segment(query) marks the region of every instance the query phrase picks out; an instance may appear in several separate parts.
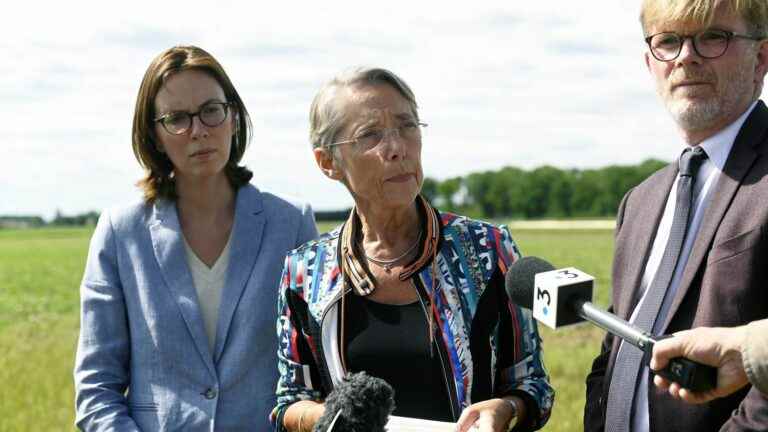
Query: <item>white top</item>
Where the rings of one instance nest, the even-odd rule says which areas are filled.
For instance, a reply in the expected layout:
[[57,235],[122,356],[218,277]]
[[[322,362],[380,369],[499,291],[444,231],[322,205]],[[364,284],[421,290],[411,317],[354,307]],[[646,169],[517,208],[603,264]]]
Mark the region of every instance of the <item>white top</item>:
[[215,345],[217,325],[221,295],[226,279],[229,257],[231,235],[220,255],[212,267],[208,267],[195,253],[184,238],[184,243],[189,267],[191,272],[209,344],[212,353]]
[[[699,144],[708,156],[699,169],[694,186],[690,221],[680,255],[653,329],[652,334],[656,335],[660,332],[678,288],[706,209],[713,194],[713,189],[724,167],[738,133],[746,119],[756,105],[756,100],[738,119],[722,130]],[[641,281],[641,289],[646,292],[658,269],[670,234],[675,207],[678,177],[671,188],[666,204]],[[643,366],[640,374],[633,404],[632,427],[631,432],[649,432],[648,402],[648,367]],[[633,323],[645,299],[645,293],[633,311],[629,321]],[[678,151],[675,160],[679,160],[682,151]],[[619,349],[626,349],[623,341]]]

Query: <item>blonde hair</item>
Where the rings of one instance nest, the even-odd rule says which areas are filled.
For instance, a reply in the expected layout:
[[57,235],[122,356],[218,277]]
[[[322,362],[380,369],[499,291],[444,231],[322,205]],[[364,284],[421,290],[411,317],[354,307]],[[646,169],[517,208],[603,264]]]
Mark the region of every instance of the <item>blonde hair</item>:
[[747,30],[753,37],[768,38],[768,1],[764,0],[643,0],[641,8],[640,20],[645,34],[647,35],[650,26],[663,22],[686,22],[709,26],[713,20],[718,7],[724,3],[728,5],[728,11],[743,18],[747,26]]

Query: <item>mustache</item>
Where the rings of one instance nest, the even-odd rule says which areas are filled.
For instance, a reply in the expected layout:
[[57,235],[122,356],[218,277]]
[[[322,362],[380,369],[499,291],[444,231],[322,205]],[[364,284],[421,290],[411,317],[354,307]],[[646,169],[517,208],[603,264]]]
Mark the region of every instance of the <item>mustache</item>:
[[670,81],[672,86],[678,85],[684,82],[689,82],[693,81],[702,82],[715,82],[713,75],[705,70],[699,69],[687,68],[683,67],[672,72],[670,76]]

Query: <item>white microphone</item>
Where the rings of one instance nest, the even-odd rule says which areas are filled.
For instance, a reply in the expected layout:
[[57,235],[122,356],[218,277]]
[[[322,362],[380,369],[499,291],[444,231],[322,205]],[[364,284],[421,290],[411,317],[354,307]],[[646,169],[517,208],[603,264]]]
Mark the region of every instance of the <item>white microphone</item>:
[[[594,277],[572,267],[557,270],[548,262],[536,257],[524,257],[513,263],[507,272],[505,279],[506,290],[511,301],[521,307],[532,310],[534,319],[553,329],[578,323],[586,320],[640,349],[646,353],[648,362],[655,342],[665,336],[654,338],[651,334],[608,312],[597,307],[592,303],[594,283]],[[716,386],[717,369],[679,357],[671,360],[667,368],[656,373],[666,378],[679,383],[684,387],[696,391],[708,390]]]
[[535,274],[532,312],[535,319],[553,329],[582,322],[587,317],[581,317],[577,312],[578,308],[574,308],[576,301],[591,302],[593,298],[594,277],[570,266],[564,269],[544,271]]

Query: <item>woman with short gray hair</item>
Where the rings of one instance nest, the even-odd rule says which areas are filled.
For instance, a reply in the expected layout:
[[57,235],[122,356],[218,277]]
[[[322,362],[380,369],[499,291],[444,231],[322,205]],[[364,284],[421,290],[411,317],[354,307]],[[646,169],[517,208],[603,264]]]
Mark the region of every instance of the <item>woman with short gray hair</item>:
[[345,223],[329,233],[287,254],[279,296],[278,359],[280,374],[272,420],[279,431],[309,432],[325,411],[324,399],[348,373],[363,371],[388,382],[395,391],[395,415],[458,423],[461,432],[476,424],[480,431],[535,430],[546,424],[555,397],[543,366],[537,328],[529,313],[511,304],[504,290],[504,273],[520,253],[506,228],[435,210],[420,194],[423,181],[421,162],[422,132],[426,124],[420,121],[416,100],[409,86],[393,72],[378,68],[359,68],[334,78],[321,89],[310,107],[310,136],[317,165],[328,178],[344,183],[356,203]]

